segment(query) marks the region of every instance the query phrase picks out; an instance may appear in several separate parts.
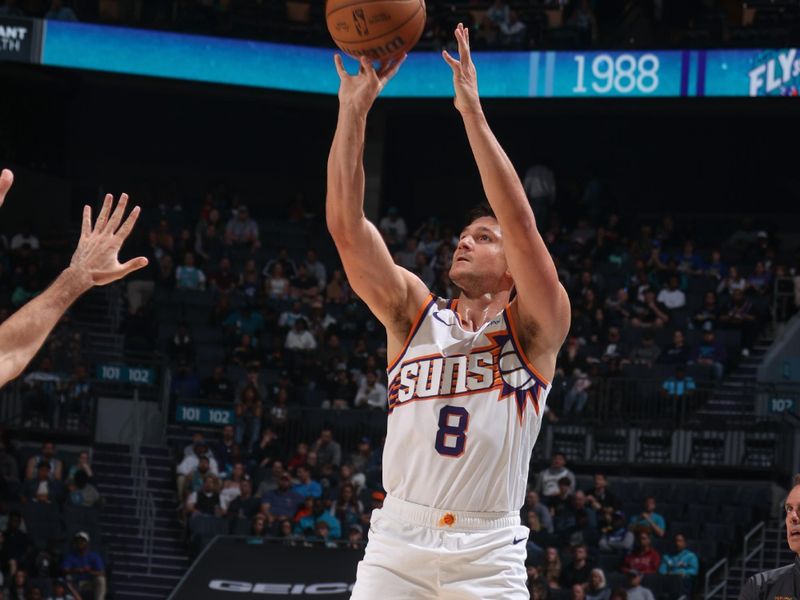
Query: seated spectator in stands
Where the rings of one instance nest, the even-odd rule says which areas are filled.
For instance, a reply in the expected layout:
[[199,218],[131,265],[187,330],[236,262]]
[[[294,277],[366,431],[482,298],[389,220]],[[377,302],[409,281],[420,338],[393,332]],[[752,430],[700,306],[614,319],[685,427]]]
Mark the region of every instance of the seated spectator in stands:
[[561,377],[570,378],[577,370],[584,373],[588,372],[588,364],[584,353],[581,348],[578,338],[574,336],[570,336],[558,354],[556,369],[556,373]]
[[244,334],[256,337],[264,331],[264,319],[260,312],[254,310],[253,304],[247,303],[239,310],[234,311],[223,321],[223,326],[232,338],[236,338]]
[[[79,596],[77,590],[63,579],[58,579],[53,582],[53,592],[52,596],[48,597],[47,600],[79,600]],[[3,600],[3,596],[0,594],[0,600]]]
[[528,510],[521,522],[528,527],[530,531],[528,541],[526,545],[528,554],[528,558],[533,558],[538,565],[544,558],[546,548],[550,546],[557,546],[561,544],[561,539],[555,533],[549,532],[543,526],[538,514],[532,510]]
[[264,477],[272,467],[274,462],[282,455],[282,451],[279,438],[275,432],[271,423],[263,428],[260,440],[251,450],[250,457],[250,464],[251,470],[255,470],[256,477],[260,479]]
[[634,308],[630,301],[628,291],[624,288],[620,288],[613,297],[609,296],[605,302],[605,314],[609,324],[618,327],[622,327],[628,324],[634,314]]
[[237,279],[231,268],[230,258],[224,257],[219,260],[218,268],[210,274],[207,279],[208,288],[221,294],[226,294],[232,291],[235,287],[237,283]]
[[86,473],[90,480],[94,477],[94,473],[91,464],[89,453],[88,451],[82,451],[79,455],[76,463],[69,468],[67,479],[68,481],[73,479],[77,471],[81,470]]
[[257,486],[255,493],[257,497],[261,498],[267,493],[272,491],[278,488],[278,483],[281,476],[285,474],[284,463],[279,460],[273,460],[270,470],[260,469],[256,470],[254,485]]
[[563,569],[560,579],[561,587],[570,588],[576,584],[584,585],[589,583],[592,566],[588,559],[588,552],[586,544],[583,543],[572,546],[572,554],[573,558],[572,562]]
[[211,470],[210,463],[210,459],[207,455],[199,456],[198,465],[187,476],[185,480],[183,491],[184,496],[202,489],[206,477],[211,474],[219,474]]
[[541,578],[546,582],[556,581],[556,585],[560,581],[563,569],[559,552],[557,546],[550,546],[545,549],[545,553],[540,572]]
[[20,569],[14,573],[12,582],[10,586],[8,586],[9,592],[9,596],[11,600],[29,600],[29,595],[31,587],[28,577],[27,571]]
[[[639,570],[633,569],[627,572],[628,589],[626,591],[626,600],[656,600],[651,590],[642,586],[641,585],[642,574]],[[615,600],[615,595],[612,594],[611,600]]]
[[570,590],[569,600],[586,600],[586,593],[585,586],[580,584],[573,584]]
[[318,289],[323,290],[325,289],[327,281],[327,273],[325,265],[320,261],[316,250],[312,248],[309,248],[306,253],[306,258],[303,263],[311,276],[316,280]]
[[753,273],[746,279],[746,290],[758,295],[768,295],[771,291],[771,282],[772,278],[763,261],[758,261],[755,265]]
[[735,290],[732,295],[730,307],[726,313],[720,316],[719,321],[720,327],[737,330],[741,331],[742,341],[742,354],[749,357],[749,350],[755,342],[757,331],[757,323],[752,304],[745,296],[744,292],[740,290]]
[[633,532],[628,529],[625,520],[625,516],[623,512],[615,509],[611,506],[603,506],[601,514],[599,528],[600,536],[599,549],[610,552],[618,552],[620,551],[629,552],[633,549],[635,540]]
[[[183,447],[183,455],[181,460],[191,456],[197,456],[205,454],[213,457],[213,453],[206,442],[202,432],[197,431],[192,433],[191,442]],[[201,448],[198,448],[198,444],[200,444]],[[201,454],[197,453],[201,450]]]
[[720,315],[720,310],[718,306],[716,293],[712,291],[709,291],[704,294],[703,305],[692,317],[692,323],[696,329],[701,329],[709,323],[714,327]]
[[535,490],[543,501],[548,505],[559,497],[560,493],[559,484],[559,480],[565,477],[570,481],[569,493],[573,492],[575,488],[575,476],[566,466],[566,459],[563,453],[557,452],[552,456],[551,466],[539,473],[536,481]]
[[663,304],[667,309],[672,310],[683,308],[686,303],[686,294],[679,288],[680,283],[679,276],[673,275],[669,277],[667,286],[659,291],[657,298],[657,302]]
[[245,378],[237,382],[235,393],[235,398],[241,398],[243,391],[249,387],[256,389],[258,397],[263,400],[267,399],[269,394],[268,389],[262,378],[262,373],[258,363],[252,363],[247,365]]
[[[93,393],[91,385],[88,378],[88,372],[86,366],[78,363],[75,367],[72,375],[67,383],[67,387],[65,393],[66,400],[64,410],[66,414],[62,416],[61,420],[67,422],[67,428],[78,429],[84,429],[88,428],[92,407]],[[75,420],[74,426],[70,424],[71,418]]]
[[346,482],[340,486],[338,496],[331,504],[329,511],[331,515],[338,519],[341,524],[342,531],[347,531],[351,525],[359,524],[361,515],[364,510],[363,504],[358,499],[355,492],[355,488],[352,483]]
[[631,325],[640,328],[662,328],[669,320],[668,310],[664,305],[657,301],[654,290],[648,289],[643,292],[643,301],[637,302],[634,306],[634,316],[631,320]]
[[261,431],[261,425],[263,413],[263,402],[254,387],[246,387],[239,398],[235,405],[236,418],[235,437],[236,443],[241,447],[250,448],[258,441]]
[[277,489],[267,492],[262,498],[261,512],[269,514],[277,518],[281,518],[292,519],[303,501],[305,497],[292,489],[290,476],[284,472],[279,476]]
[[42,503],[59,503],[63,496],[63,487],[60,481],[51,478],[50,462],[40,462],[37,469],[36,477],[28,480],[24,483],[22,493],[23,497],[26,502],[34,501]]
[[521,517],[524,517],[527,513],[531,511],[535,512],[542,526],[547,532],[552,533],[553,529],[552,516],[548,507],[543,504],[540,500],[539,494],[533,490],[529,490],[526,495],[526,499],[521,510]]
[[173,375],[171,387],[171,392],[175,398],[183,400],[184,399],[191,400],[199,397],[201,389],[200,382],[191,364],[187,362],[180,362]]
[[614,359],[623,359],[628,356],[629,350],[626,343],[622,341],[619,328],[613,326],[608,328],[606,338],[606,342],[602,347],[600,358],[603,362],[608,362]]
[[268,299],[274,301],[283,301],[289,298],[290,283],[285,274],[283,263],[275,262],[264,281],[264,291]]
[[747,286],[746,280],[740,275],[736,266],[730,265],[727,276],[721,280],[717,288],[717,294],[727,294],[732,295],[738,291],[744,292]]
[[203,397],[212,402],[221,402],[228,403],[232,401],[234,396],[234,389],[233,382],[225,375],[225,366],[219,365],[214,367],[213,374],[203,380],[201,391]]
[[596,568],[591,571],[589,584],[586,589],[586,600],[609,600],[611,594],[611,590],[607,585],[606,578],[603,570],[599,568]]
[[360,550],[364,548],[364,538],[363,529],[360,524],[353,524],[348,529],[348,539],[346,547],[349,549]]
[[349,299],[350,293],[348,284],[343,272],[340,268],[333,271],[331,279],[326,288],[325,293],[325,300],[327,304],[345,304]]
[[218,476],[209,474],[204,477],[202,488],[198,491],[193,491],[186,500],[185,507],[186,513],[193,518],[200,516],[210,516],[221,517],[224,513],[220,503],[220,488]]
[[319,437],[310,450],[316,452],[321,465],[330,464],[338,468],[341,464],[342,452],[340,444],[333,439],[333,432],[329,427],[325,427],[321,432]]
[[78,470],[75,474],[73,479],[69,487],[69,494],[68,498],[71,505],[92,508],[96,506],[101,500],[99,492],[89,481],[89,476],[82,470]]
[[287,469],[292,472],[294,472],[298,466],[306,465],[308,461],[309,445],[304,442],[298,442],[295,452],[289,460],[287,464]]
[[632,516],[629,522],[629,527],[633,532],[645,531],[657,537],[662,538],[665,534],[666,525],[664,517],[656,512],[657,503],[654,496],[647,496],[644,502],[644,510],[638,515]]
[[254,259],[247,260],[243,269],[239,276],[237,287],[240,294],[249,301],[254,301],[257,297],[261,296],[262,290],[261,278]]
[[709,262],[702,266],[702,273],[707,276],[716,278],[717,280],[721,280],[727,276],[728,272],[727,265],[722,260],[721,254],[719,250],[716,249],[712,250]]
[[654,336],[652,330],[645,330],[642,334],[641,342],[635,346],[629,358],[630,363],[643,366],[652,367],[658,361],[661,354],[661,349],[656,345]]
[[233,464],[230,471],[221,475],[223,479],[220,490],[220,505],[224,512],[227,512],[228,507],[232,501],[240,495],[242,482],[249,479],[249,475],[246,473],[244,463],[237,459]]
[[236,341],[230,355],[230,361],[239,366],[244,366],[258,361],[260,353],[258,347],[258,342],[257,338],[248,334],[242,334]]
[[197,291],[205,290],[206,278],[202,270],[195,266],[195,255],[188,251],[184,257],[183,265],[177,267],[176,272],[176,288],[180,290]]
[[260,246],[259,237],[259,228],[257,222],[251,218],[247,206],[240,205],[235,212],[235,216],[230,219],[226,225],[225,230],[225,240],[227,244],[235,246],[246,247],[253,250]]
[[387,215],[380,220],[379,225],[379,229],[385,237],[389,236],[398,243],[402,243],[406,238],[408,231],[405,220],[400,216],[397,208],[393,206],[388,208]]
[[269,534],[268,525],[268,517],[265,515],[260,513],[255,515],[251,520],[250,536],[255,537],[265,537]]
[[293,327],[287,334],[284,346],[288,350],[295,352],[309,352],[317,349],[317,342],[313,335],[308,329],[308,325],[305,318],[300,318],[295,321]]
[[355,407],[364,407],[385,410],[387,409],[387,389],[382,383],[378,381],[377,374],[373,371],[368,371],[360,384],[353,403]]
[[172,360],[176,363],[184,362],[189,363],[194,361],[196,352],[194,340],[188,326],[184,321],[178,324],[176,332],[170,341],[168,352]]
[[45,441],[42,445],[40,453],[30,457],[27,462],[26,466],[25,479],[33,479],[36,475],[40,462],[48,462],[50,466],[49,476],[53,479],[58,480],[62,480],[63,474],[63,462],[57,457],[55,444],[51,441]]
[[64,4],[64,0],[51,0],[50,8],[46,13],[44,17],[47,20],[70,21],[78,21],[78,18],[74,10],[69,6]]
[[637,545],[635,549],[624,558],[621,570],[623,573],[636,572],[643,574],[648,574],[657,573],[659,569],[661,561],[660,555],[652,546],[651,536],[648,531],[642,530],[637,533]]
[[712,328],[704,329],[702,341],[697,344],[693,349],[690,356],[690,364],[709,365],[713,370],[715,381],[721,381],[724,374],[724,365],[727,360],[727,355],[725,347],[715,339],[715,334]]
[[319,482],[312,479],[310,469],[305,465],[297,468],[296,475],[297,475],[298,483],[293,488],[294,491],[302,497],[307,497],[320,498],[322,495],[322,488]]
[[90,550],[90,539],[87,533],[82,531],[75,534],[73,541],[73,550],[66,555],[62,562],[62,568],[66,576],[67,581],[75,586],[81,595],[96,600],[104,600],[106,592],[106,582],[104,561],[99,554]]
[[586,496],[583,491],[577,489],[565,505],[556,508],[553,520],[554,530],[564,540],[572,544],[580,542],[589,543],[595,543],[597,535],[597,513],[586,503]]
[[685,342],[685,337],[682,330],[676,329],[673,333],[672,343],[663,351],[660,357],[660,362],[664,364],[679,365],[685,365],[689,358],[689,349]]
[[595,473],[593,480],[593,487],[585,491],[587,503],[599,514],[603,507],[608,506],[615,507],[619,506],[619,500],[613,492],[609,490],[607,478],[604,473]]
[[527,25],[519,17],[519,13],[515,10],[510,11],[508,21],[499,26],[500,34],[500,42],[502,46],[513,48],[524,48],[527,34]]
[[227,508],[226,514],[230,516],[251,519],[261,510],[261,499],[253,494],[252,481],[248,478],[244,478],[239,485],[239,494],[229,504]]
[[23,393],[23,403],[25,418],[28,428],[33,422],[46,429],[57,425],[54,421],[64,386],[64,379],[61,374],[57,373],[49,356],[44,356],[40,361],[38,367],[26,375],[23,380],[25,387]]
[[290,296],[294,299],[298,299],[304,302],[310,302],[319,295],[320,291],[317,281],[313,275],[308,270],[305,264],[300,263],[297,270],[297,275],[290,280]]
[[325,545],[325,547],[336,548],[337,544],[333,541],[329,524],[324,519],[318,519],[315,524],[313,534],[308,537],[309,542]]
[[590,388],[593,386],[593,379],[588,372],[584,372],[576,369],[573,373],[569,387],[564,397],[562,416],[566,417],[573,413],[577,416],[581,415],[589,399]]
[[195,443],[192,450],[192,454],[186,455],[176,469],[178,483],[176,488],[182,492],[184,488],[184,482],[186,478],[197,470],[201,462],[204,457],[208,462],[208,473],[219,474],[217,461],[208,452],[208,445],[202,438],[202,434],[200,437]]
[[[663,383],[660,392],[662,398],[677,401],[684,401],[693,397],[696,390],[696,385],[693,378],[686,375],[686,371],[684,366],[680,365],[676,367],[675,375],[666,379]],[[676,407],[674,404],[666,405],[667,414],[676,414]],[[677,407],[681,409],[686,408],[681,405]]]
[[355,473],[365,473],[367,466],[372,458],[373,452],[371,445],[371,441],[369,437],[363,437],[359,439],[356,452],[349,455],[348,462],[352,467]]
[[323,521],[328,525],[330,532],[330,537],[334,539],[340,538],[342,533],[342,528],[338,519],[325,510],[324,502],[318,498],[313,501],[313,507],[311,513],[299,519],[295,528],[295,532],[307,535],[315,530],[316,525],[319,521]]
[[694,581],[699,571],[699,561],[697,555],[693,552],[687,549],[685,536],[681,533],[677,533],[674,538],[676,553],[673,555],[664,554],[659,569],[659,573],[665,575],[673,575],[680,576],[682,580],[682,591],[688,598],[692,598],[692,590]]

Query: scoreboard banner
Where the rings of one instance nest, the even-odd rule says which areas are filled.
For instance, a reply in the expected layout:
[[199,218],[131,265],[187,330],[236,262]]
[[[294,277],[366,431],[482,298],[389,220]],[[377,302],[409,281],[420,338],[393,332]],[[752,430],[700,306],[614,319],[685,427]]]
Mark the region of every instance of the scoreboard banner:
[[0,61],[31,62],[36,63],[40,62],[42,20],[28,18],[0,16]]
[[[474,52],[482,97],[489,98],[597,98],[797,96],[800,85],[800,55],[797,48],[774,49]],[[333,49],[239,40],[58,21],[45,21],[40,63],[51,66],[322,94],[336,94],[339,80],[332,61]],[[437,52],[414,51],[382,96],[400,98],[447,98],[453,95],[451,71]],[[7,24],[12,19],[0,19],[0,32],[21,35]],[[349,62],[350,70],[355,71],[355,61]],[[3,51],[0,59],[11,58]]]

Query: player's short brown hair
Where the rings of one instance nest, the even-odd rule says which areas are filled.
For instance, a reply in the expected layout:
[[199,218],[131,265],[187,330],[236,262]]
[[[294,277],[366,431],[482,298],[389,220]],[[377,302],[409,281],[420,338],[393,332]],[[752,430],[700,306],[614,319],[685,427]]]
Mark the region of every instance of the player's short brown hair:
[[465,218],[464,227],[466,227],[476,220],[483,217],[490,217],[496,219],[497,217],[488,202],[484,202],[475,206],[466,213]]
[[793,481],[792,488],[799,486],[800,486],[800,473],[793,475]]

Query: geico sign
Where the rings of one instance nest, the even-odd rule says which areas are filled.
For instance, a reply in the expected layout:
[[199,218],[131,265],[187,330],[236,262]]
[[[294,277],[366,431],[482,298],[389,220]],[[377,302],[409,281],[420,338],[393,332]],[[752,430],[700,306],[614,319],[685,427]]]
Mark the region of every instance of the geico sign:
[[352,591],[354,585],[342,582],[332,582],[307,584],[299,583],[253,583],[242,581],[220,580],[212,580],[209,584],[209,588],[218,591],[272,595],[323,595],[340,594]]

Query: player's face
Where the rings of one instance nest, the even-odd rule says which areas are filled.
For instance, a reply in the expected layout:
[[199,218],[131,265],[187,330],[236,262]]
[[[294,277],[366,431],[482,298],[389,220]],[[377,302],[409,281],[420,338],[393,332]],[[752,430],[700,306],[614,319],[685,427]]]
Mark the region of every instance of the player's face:
[[800,486],[795,486],[790,492],[785,503],[785,518],[788,544],[793,553],[800,553]]
[[496,219],[489,217],[480,217],[463,229],[460,236],[458,245],[455,250],[449,275],[452,281],[462,289],[467,289],[477,286],[484,287],[499,283],[503,277],[510,277],[503,247],[502,231]]

